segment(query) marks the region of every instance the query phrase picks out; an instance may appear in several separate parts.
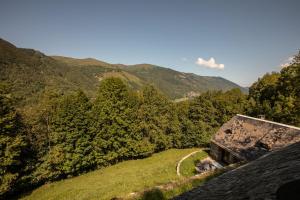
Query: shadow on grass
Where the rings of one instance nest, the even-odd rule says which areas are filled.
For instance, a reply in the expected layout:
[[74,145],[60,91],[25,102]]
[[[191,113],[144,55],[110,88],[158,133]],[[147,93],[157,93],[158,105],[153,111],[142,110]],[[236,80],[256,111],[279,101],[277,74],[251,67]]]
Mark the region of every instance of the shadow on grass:
[[210,154],[210,148],[205,149],[203,151],[207,153],[209,156]]
[[167,199],[164,194],[160,189],[156,188],[155,189],[144,192],[140,199],[141,200],[167,200]]
[[200,179],[191,179],[185,182],[181,183],[177,185],[174,185],[172,189],[167,190],[156,188],[146,191],[140,196],[139,200],[166,200],[172,198],[181,194],[189,191],[205,183],[213,178],[218,176],[225,172],[225,170],[215,170],[214,172],[206,177],[204,177]]

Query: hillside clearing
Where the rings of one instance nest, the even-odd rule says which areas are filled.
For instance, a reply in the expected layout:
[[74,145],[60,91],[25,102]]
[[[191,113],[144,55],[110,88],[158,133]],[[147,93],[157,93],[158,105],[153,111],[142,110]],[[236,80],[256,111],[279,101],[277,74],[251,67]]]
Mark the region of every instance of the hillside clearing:
[[37,199],[91,199],[110,199],[114,197],[124,197],[131,193],[140,191],[173,181],[180,180],[176,173],[176,164],[181,158],[194,151],[199,150],[194,148],[189,149],[171,149],[154,155],[148,158],[137,160],[126,161],[103,169],[98,170],[73,178],[56,182],[55,183],[47,184],[35,190],[30,194],[21,198],[26,200]]
[[200,151],[193,154],[184,160],[182,162],[179,169],[182,176],[188,177],[196,175],[197,173],[195,169],[196,162],[198,162],[208,156],[206,152],[204,151]]

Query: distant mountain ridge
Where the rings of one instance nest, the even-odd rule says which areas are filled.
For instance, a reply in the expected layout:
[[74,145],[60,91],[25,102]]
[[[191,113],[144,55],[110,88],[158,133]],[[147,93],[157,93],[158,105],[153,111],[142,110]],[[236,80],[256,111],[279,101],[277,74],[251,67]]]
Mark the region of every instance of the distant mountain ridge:
[[190,73],[179,72],[171,69],[149,64],[126,65],[120,64],[111,64],[91,58],[81,59],[59,56],[48,56],[38,51],[31,49],[18,48],[12,44],[0,38],[0,80],[8,82],[13,85],[13,92],[22,97],[21,101],[34,101],[38,95],[47,88],[55,88],[64,91],[70,91],[80,89],[87,93],[90,97],[94,97],[97,87],[103,78],[114,76],[120,78],[129,84],[129,86],[135,89],[139,89],[147,84],[152,84],[172,99],[182,98],[192,93],[197,94],[209,90],[228,90],[234,88],[240,88],[244,93],[248,90],[230,81],[220,77],[201,76]]

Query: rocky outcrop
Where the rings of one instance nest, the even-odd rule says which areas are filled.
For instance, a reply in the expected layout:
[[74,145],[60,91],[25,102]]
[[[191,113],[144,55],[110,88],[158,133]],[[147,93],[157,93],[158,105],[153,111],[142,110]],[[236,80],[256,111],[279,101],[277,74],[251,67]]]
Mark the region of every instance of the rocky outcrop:
[[298,199],[300,196],[300,142],[299,142],[278,150],[267,154],[254,161],[236,169],[226,173],[208,182],[201,186],[179,196],[174,198],[174,200],[239,200],[243,199],[252,200],[257,199],[261,200],[290,199]]

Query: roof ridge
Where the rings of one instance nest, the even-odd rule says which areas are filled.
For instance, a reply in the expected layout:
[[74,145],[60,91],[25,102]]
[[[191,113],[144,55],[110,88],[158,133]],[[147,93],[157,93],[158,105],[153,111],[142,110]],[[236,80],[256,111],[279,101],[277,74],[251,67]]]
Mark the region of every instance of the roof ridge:
[[286,127],[288,128],[297,129],[295,130],[300,130],[300,128],[298,127],[285,124],[276,122],[263,119],[261,119],[257,118],[244,115],[240,114],[235,114],[238,116],[254,120],[259,121],[260,121],[273,124]]

